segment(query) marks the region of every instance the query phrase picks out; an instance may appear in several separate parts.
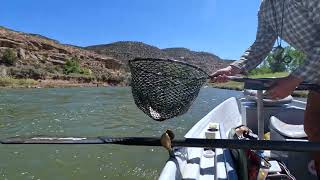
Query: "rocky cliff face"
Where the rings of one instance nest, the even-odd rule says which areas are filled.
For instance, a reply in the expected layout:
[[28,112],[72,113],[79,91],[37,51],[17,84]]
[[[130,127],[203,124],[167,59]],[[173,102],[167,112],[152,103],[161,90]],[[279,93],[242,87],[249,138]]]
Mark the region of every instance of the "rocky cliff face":
[[[103,55],[77,47],[73,46],[60,44],[59,42],[40,35],[30,34],[15,31],[0,27],[0,57],[2,57],[4,52],[9,49],[15,53],[17,57],[17,61],[14,67],[3,66],[6,64],[0,60],[0,65],[2,65],[2,75],[6,75],[6,74],[15,76],[17,71],[25,69],[32,69],[36,71],[40,71],[45,74],[39,78],[44,79],[48,79],[52,78],[59,79],[68,79],[73,78],[72,75],[65,75],[63,72],[63,68],[66,61],[75,58],[79,60],[80,66],[89,69],[92,73],[90,78],[100,81],[122,81],[125,77],[128,74],[122,70],[123,63],[115,58],[110,56]],[[86,78],[80,78],[77,76],[81,80]],[[36,79],[38,78],[30,77]],[[120,82],[113,82],[118,83]]]

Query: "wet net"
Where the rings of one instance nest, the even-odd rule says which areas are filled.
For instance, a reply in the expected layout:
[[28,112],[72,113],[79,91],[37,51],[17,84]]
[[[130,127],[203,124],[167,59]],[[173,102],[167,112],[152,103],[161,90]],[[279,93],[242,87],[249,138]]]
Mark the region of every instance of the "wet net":
[[161,121],[181,115],[188,111],[193,102],[196,98],[200,89],[206,81],[208,77],[207,73],[195,66],[190,65],[186,63],[174,60],[164,59],[138,58],[129,61],[129,67],[131,71],[132,79],[131,83],[132,93],[135,103],[143,112],[156,121]]

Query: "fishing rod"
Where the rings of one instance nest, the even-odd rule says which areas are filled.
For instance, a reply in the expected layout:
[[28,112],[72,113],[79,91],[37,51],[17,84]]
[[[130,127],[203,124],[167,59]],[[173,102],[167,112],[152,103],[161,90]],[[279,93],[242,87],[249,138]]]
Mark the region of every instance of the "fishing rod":
[[[309,152],[320,151],[320,143],[303,141],[283,141],[261,140],[244,140],[222,139],[206,139],[188,138],[184,138],[186,139],[173,140],[170,142],[173,147],[187,147],[210,148],[220,148],[241,149],[270,150],[289,151],[302,152]],[[98,137],[58,137],[37,136],[33,137],[16,137],[0,140],[0,144],[112,144],[123,145],[146,146],[163,146],[162,138],[150,137],[106,137],[102,136]]]

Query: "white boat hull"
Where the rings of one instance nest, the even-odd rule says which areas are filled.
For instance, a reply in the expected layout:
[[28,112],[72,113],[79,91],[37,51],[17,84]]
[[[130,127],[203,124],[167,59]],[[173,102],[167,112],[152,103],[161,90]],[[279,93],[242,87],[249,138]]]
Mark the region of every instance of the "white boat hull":
[[[199,180],[226,179],[233,177],[235,177],[231,179],[237,179],[235,171],[232,169],[233,165],[229,163],[231,157],[229,151],[221,149],[215,149],[215,156],[212,158],[207,158],[203,156],[204,148],[179,148],[175,150],[176,158],[170,158],[163,169],[161,174],[159,178],[160,180],[177,179],[186,179]],[[218,138],[227,139],[227,131],[233,127],[241,125],[241,115],[238,108],[237,100],[234,98],[230,98],[222,103],[214,109],[191,128],[185,136],[185,138],[205,138],[205,132],[210,122],[215,122],[220,124],[220,133]]]

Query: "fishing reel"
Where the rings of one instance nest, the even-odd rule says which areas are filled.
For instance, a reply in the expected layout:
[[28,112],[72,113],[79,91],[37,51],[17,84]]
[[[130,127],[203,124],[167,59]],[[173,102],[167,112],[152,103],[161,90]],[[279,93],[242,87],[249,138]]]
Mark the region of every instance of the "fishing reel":
[[174,150],[173,150],[172,146],[172,142],[175,137],[174,132],[169,129],[164,133],[163,133],[160,139],[160,142],[163,147],[167,150],[168,150],[169,154],[169,156],[174,158],[175,156]]
[[160,141],[162,146],[170,152],[171,150],[172,152],[172,140],[173,140],[175,136],[173,132],[173,130],[172,132],[169,128],[167,131],[166,129],[166,132],[162,134]]

